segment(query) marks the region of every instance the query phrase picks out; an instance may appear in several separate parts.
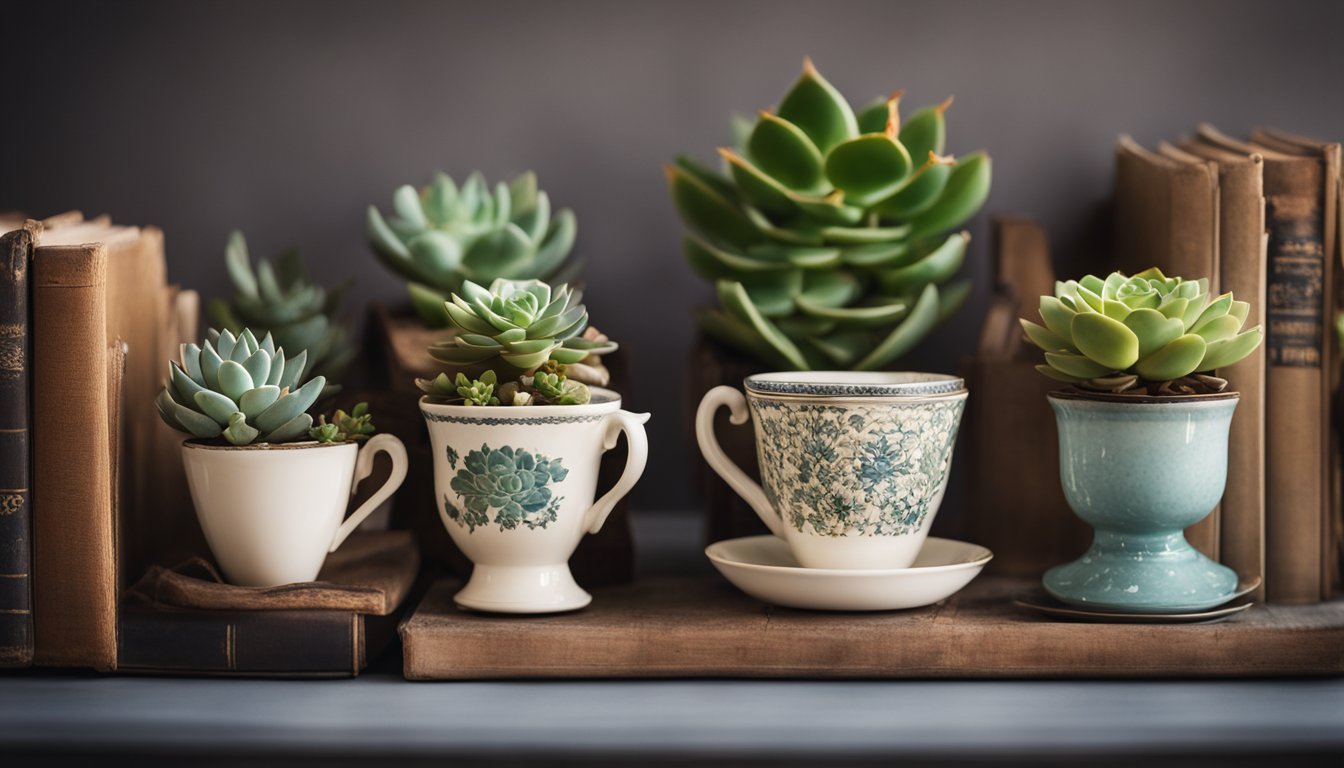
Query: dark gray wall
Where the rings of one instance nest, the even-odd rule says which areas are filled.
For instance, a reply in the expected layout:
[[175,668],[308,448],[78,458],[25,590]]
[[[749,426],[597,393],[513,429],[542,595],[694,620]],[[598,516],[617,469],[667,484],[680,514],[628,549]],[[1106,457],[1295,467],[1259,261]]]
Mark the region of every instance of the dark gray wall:
[[[637,394],[630,406],[651,410],[654,459],[636,498],[637,507],[691,507],[681,382],[692,330],[690,310],[711,296],[680,260],[678,221],[667,200],[660,166],[682,150],[707,159],[727,140],[727,115],[771,105],[791,83],[806,53],[851,100],[865,100],[903,86],[912,106],[957,96],[949,117],[950,150],[989,149],[996,165],[989,211],[1024,213],[1044,220],[1060,248],[1056,260],[1068,271],[1086,268],[1094,254],[1072,248],[1093,207],[1108,194],[1113,140],[1122,131],[1150,144],[1208,119],[1235,133],[1264,122],[1323,137],[1344,138],[1343,3],[1008,2],[813,2],[277,3],[4,4],[0,64],[11,108],[1,122],[0,206],[47,214],[69,208],[110,213],[121,222],[159,224],[167,233],[171,278],[213,297],[225,290],[221,253],[228,230],[242,227],[257,254],[297,244],[324,277],[358,276],[352,305],[403,296],[401,283],[374,261],[363,241],[363,210],[371,201],[385,207],[397,184],[422,181],[437,168],[459,177],[478,167],[493,179],[534,168],[556,204],[575,208],[589,268],[588,301],[595,323],[634,350]],[[973,343],[981,312],[976,300],[907,362],[913,368],[951,371]],[[968,271],[986,291],[988,233],[982,215]]]

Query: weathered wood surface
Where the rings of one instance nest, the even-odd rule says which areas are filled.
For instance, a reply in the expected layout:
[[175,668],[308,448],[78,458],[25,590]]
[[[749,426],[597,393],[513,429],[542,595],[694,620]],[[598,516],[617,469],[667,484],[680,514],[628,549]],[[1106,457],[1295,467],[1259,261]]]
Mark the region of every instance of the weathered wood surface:
[[1309,606],[1257,606],[1229,622],[1204,625],[1097,624],[1050,620],[1012,605],[1012,599],[1035,589],[1035,581],[982,576],[960,593],[938,605],[910,611],[874,614],[809,612],[767,606],[743,594],[718,577],[652,579],[594,591],[594,603],[580,612],[549,616],[501,617],[459,611],[450,600],[461,584],[447,580],[436,584],[401,628],[405,677],[415,679],[728,677],[743,678],[1099,678],[1320,676],[1344,674],[1344,600]]

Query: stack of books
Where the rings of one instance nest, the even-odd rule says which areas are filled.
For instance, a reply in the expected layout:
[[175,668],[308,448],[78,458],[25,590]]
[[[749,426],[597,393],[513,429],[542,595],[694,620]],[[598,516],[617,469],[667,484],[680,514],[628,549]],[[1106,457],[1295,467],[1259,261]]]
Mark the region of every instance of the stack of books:
[[1148,149],[1123,136],[1116,149],[1115,230],[1116,267],[1131,272],[1156,265],[1169,275],[1210,278],[1211,293],[1231,292],[1252,306],[1246,325],[1264,324],[1267,341],[1257,353],[1219,373],[1242,395],[1231,427],[1227,488],[1220,509],[1187,534],[1193,544],[1246,577],[1263,576],[1263,598],[1276,603],[1315,603],[1340,591],[1340,546],[1344,531],[1341,515],[1332,400],[1338,385],[1339,356],[1333,320],[1344,295],[1336,289],[1344,258],[1339,231],[1341,214],[1341,146],[1272,130],[1254,130],[1248,140],[1234,139],[1205,124],[1192,137]]
[[[154,227],[117,226],[106,216],[89,219],[74,211],[41,221],[0,213],[0,406],[0,667],[50,666],[116,670],[126,658],[139,670],[273,673],[291,666],[306,673],[352,673],[350,648],[363,646],[362,614],[344,610],[322,615],[252,615],[249,633],[235,634],[239,616],[204,612],[192,619],[196,632],[182,632],[183,612],[138,602],[128,611],[129,588],[153,565],[171,565],[208,552],[191,506],[179,453],[180,436],[161,422],[152,405],[181,343],[197,340],[198,295],[168,284],[162,232]],[[325,669],[312,669],[312,633],[295,633],[296,626],[320,618],[339,633]],[[268,648],[264,668],[248,669],[246,653],[222,654],[222,635]]]

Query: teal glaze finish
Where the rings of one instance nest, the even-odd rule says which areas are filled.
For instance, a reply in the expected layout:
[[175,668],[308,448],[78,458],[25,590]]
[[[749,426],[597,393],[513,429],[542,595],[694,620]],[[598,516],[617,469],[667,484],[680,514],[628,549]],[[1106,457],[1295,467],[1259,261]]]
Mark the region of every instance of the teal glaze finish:
[[1236,393],[1168,400],[1124,401],[1051,394],[1048,399],[1056,415],[1060,444],[1060,475],[1066,499],[1075,513],[1095,529],[1093,545],[1079,560],[1050,569],[1043,578],[1045,589],[1058,599],[1071,605],[1143,613],[1165,613],[1204,610],[1230,600],[1237,590],[1238,574],[1202,555],[1187,542],[1182,531],[1206,517],[1219,502],[1226,483],[1228,431],[1238,399]]

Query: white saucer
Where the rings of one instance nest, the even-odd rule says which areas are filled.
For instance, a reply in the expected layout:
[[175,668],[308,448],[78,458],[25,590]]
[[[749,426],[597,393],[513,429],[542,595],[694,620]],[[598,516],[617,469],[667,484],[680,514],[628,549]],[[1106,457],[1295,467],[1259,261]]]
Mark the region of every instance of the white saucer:
[[708,546],[705,552],[719,572],[738,588],[761,601],[784,607],[836,611],[879,611],[905,609],[930,605],[953,595],[973,579],[993,557],[991,551],[978,545],[934,537],[928,538],[914,564],[910,568],[874,570],[810,569],[799,566],[785,542],[771,534],[720,541]]

